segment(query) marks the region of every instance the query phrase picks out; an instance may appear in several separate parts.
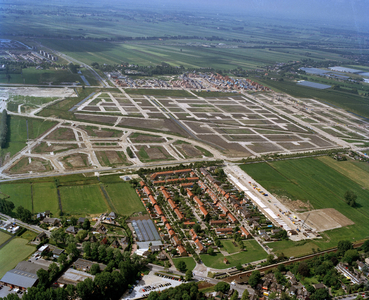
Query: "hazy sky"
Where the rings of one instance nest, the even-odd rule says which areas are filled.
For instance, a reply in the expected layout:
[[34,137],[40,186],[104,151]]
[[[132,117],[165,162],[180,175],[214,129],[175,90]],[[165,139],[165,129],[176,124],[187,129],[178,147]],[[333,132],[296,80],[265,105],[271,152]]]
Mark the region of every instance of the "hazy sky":
[[221,11],[244,15],[261,14],[269,16],[281,17],[295,19],[316,19],[339,22],[342,21],[348,21],[353,24],[367,24],[369,27],[369,0],[185,0],[187,1],[179,0],[119,0],[120,4],[130,2],[139,5],[146,3],[147,6],[140,6],[149,8],[151,6],[161,7],[169,9],[172,8],[182,9],[187,11],[196,10]]

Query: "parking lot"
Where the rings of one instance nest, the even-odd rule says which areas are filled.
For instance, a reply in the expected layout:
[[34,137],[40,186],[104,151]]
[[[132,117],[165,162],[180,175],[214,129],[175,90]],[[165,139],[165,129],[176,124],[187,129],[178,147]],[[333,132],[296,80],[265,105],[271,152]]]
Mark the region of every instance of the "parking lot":
[[[10,289],[10,287],[6,286],[1,286],[0,284],[0,298],[4,298],[8,296],[8,295],[12,293],[15,294],[20,290],[16,289]],[[23,292],[20,292],[18,294],[21,298],[23,294]]]
[[153,271],[143,277],[134,288],[130,294],[128,290],[124,295],[123,295],[121,299],[134,299],[148,296],[150,292],[155,291],[161,291],[169,288],[178,286],[183,283],[182,281],[172,280],[174,279],[169,279],[169,275],[167,276],[168,278],[161,277],[154,275]]

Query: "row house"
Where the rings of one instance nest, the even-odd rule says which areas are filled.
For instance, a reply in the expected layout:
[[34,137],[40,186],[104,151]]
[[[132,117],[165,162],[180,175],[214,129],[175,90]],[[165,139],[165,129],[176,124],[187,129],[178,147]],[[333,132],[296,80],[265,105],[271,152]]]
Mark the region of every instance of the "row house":
[[176,214],[179,220],[182,221],[184,218],[183,214],[180,212],[178,208],[175,208],[174,211]]
[[198,240],[200,239],[198,239],[194,240],[194,241],[200,253],[204,253],[205,252],[205,248],[203,244]]

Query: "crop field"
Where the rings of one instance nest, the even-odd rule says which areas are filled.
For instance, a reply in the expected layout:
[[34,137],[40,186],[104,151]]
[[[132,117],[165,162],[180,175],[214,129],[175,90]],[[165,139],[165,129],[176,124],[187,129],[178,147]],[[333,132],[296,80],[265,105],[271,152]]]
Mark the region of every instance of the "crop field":
[[[212,256],[207,254],[201,254],[200,256],[205,265],[212,268],[223,269],[236,266],[239,263],[244,264],[255,261],[266,259],[267,254],[256,241],[252,240],[248,241],[244,241],[245,247],[246,245],[246,250],[233,255],[225,256],[220,253],[216,253],[216,254]],[[224,258],[227,258],[229,264],[224,264]]]
[[16,266],[19,262],[25,259],[31,255],[36,249],[35,247],[27,245],[28,240],[21,238],[15,238],[2,248],[0,250],[0,278],[2,278],[6,272],[10,270]]
[[122,183],[117,183],[105,184],[105,188],[111,200],[116,211],[115,212],[119,214],[129,216],[136,212],[145,212],[145,209],[135,190],[131,187],[129,183],[125,182],[120,182]]
[[102,193],[98,185],[85,185],[83,186],[75,186],[61,187],[60,190],[62,205],[63,212],[78,215],[84,216],[90,214],[99,214],[108,211],[108,208],[105,201]]
[[[356,182],[354,178],[348,177],[332,168],[320,159],[307,158],[291,161],[285,161],[247,165],[243,165],[242,169],[269,191],[280,196],[286,196],[292,200],[300,200],[304,202],[310,201],[311,205],[316,209],[329,208],[334,208],[356,224],[325,232],[329,240],[315,241],[319,248],[324,249],[336,244],[340,239],[349,238],[355,240],[359,240],[366,237],[369,226],[369,204],[366,200],[369,196],[369,191],[363,188],[360,182]],[[351,207],[345,203],[343,198],[344,194],[348,190],[352,190],[357,196],[357,207]],[[364,175],[367,179],[369,175]]]
[[36,183],[38,184],[33,184],[32,188],[33,192],[33,213],[43,212],[46,210],[50,210],[50,212],[56,216],[59,209],[58,202],[57,190],[55,184],[56,183]]
[[12,237],[13,236],[4,232],[0,231],[0,245],[1,245]]
[[31,211],[33,210],[32,204],[31,189],[31,184],[29,183],[1,183],[0,188],[2,193],[9,196],[8,200],[13,202],[15,206],[15,207],[20,206],[22,206],[27,209]]
[[186,264],[187,270],[191,270],[191,271],[195,268],[196,264],[193,258],[191,257],[182,257],[180,258],[174,258],[173,261],[176,267],[177,267],[179,261],[184,261]]

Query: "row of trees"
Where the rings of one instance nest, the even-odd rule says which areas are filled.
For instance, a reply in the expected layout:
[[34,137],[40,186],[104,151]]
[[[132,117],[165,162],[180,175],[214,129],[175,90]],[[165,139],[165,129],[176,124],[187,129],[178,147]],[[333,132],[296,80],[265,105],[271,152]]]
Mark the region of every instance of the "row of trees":
[[5,148],[8,142],[8,118],[7,111],[5,108],[2,113],[1,125],[0,130],[0,144],[1,148]]
[[0,199],[0,212],[5,214],[9,215],[15,207],[14,203],[5,199]]

